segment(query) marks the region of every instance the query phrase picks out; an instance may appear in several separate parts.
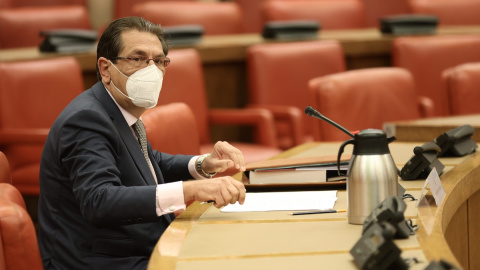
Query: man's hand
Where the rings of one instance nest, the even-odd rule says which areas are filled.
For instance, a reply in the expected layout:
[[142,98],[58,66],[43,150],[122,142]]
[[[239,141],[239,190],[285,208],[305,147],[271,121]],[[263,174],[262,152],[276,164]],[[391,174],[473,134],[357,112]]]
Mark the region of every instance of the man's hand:
[[244,158],[242,152],[238,149],[234,147],[227,142],[220,142],[215,143],[214,147],[213,152],[203,161],[202,168],[205,172],[211,173],[216,172],[223,172],[229,168],[234,167],[240,171],[245,171],[245,163]]
[[238,200],[239,204],[243,204],[245,200],[246,191],[243,184],[229,176],[217,178],[191,181],[183,181],[183,188],[185,203],[192,200],[201,201],[214,201],[214,206],[218,208],[231,204],[235,204]]

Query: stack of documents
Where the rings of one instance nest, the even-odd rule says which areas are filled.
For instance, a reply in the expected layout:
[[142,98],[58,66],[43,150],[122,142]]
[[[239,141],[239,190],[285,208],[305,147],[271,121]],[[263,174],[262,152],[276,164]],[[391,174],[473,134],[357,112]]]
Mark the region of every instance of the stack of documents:
[[331,181],[337,181],[346,179],[345,175],[348,168],[348,163],[349,157],[344,157],[340,163],[340,168],[341,174],[338,173],[337,160],[337,156],[317,156],[313,157],[307,157],[269,160],[247,164],[247,170],[244,175],[248,178],[248,184],[285,184],[308,183],[323,183]]

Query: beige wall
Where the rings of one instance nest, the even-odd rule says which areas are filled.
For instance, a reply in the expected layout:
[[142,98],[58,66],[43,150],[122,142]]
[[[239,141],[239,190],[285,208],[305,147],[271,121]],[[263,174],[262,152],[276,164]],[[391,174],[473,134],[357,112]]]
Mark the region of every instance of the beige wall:
[[88,4],[91,21],[92,26],[94,29],[98,29],[108,24],[113,18],[113,4],[114,0],[88,0]]

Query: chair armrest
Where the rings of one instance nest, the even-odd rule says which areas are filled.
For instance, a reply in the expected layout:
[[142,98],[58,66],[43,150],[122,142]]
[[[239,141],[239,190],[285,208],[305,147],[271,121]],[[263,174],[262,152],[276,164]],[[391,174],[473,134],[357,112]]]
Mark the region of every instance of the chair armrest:
[[0,129],[0,145],[13,144],[21,143],[22,144],[44,144],[47,138],[50,129],[46,128],[40,129],[22,128],[18,129],[12,128],[6,129]]
[[418,103],[420,115],[421,118],[424,118],[433,117],[435,113],[434,112],[434,103],[432,99],[428,97],[424,96],[420,96],[417,101]]
[[292,136],[292,141],[295,145],[299,145],[305,142],[304,129],[304,112],[296,107],[292,106],[284,105],[271,105],[257,104],[253,104],[248,106],[251,108],[263,108],[268,110],[272,113],[274,117],[276,122],[285,122],[288,126],[291,132]]
[[275,131],[273,115],[267,110],[258,108],[248,108],[244,109],[209,109],[209,121],[213,124],[227,124],[229,125],[234,124],[249,125],[255,127],[257,134],[257,142],[266,146],[278,148],[278,144]]

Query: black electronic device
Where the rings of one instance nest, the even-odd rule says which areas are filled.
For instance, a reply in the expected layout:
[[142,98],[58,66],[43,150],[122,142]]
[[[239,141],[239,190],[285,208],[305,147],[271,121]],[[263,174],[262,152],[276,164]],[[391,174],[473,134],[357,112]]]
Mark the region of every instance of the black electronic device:
[[41,31],[39,35],[45,38],[40,45],[38,49],[42,52],[72,53],[79,52],[91,51],[95,51],[96,47],[96,43],[98,36],[98,32],[93,30],[77,29],[54,29],[46,31]]
[[426,179],[434,167],[439,175],[443,172],[444,166],[438,159],[437,157],[441,150],[441,149],[436,143],[432,142],[428,142],[420,146],[415,147],[413,151],[415,155],[410,158],[404,166],[400,172],[400,176],[403,180],[407,180]]
[[365,220],[363,226],[363,233],[365,233],[369,228],[373,226],[377,223],[387,222],[392,225],[395,229],[394,237],[397,238],[404,239],[409,237],[411,231],[408,227],[405,221],[404,214],[406,208],[406,204],[403,199],[397,196],[389,196],[377,206]]
[[200,42],[204,33],[204,27],[201,25],[180,25],[176,26],[168,26],[162,27],[164,31],[167,42],[170,45],[189,45],[196,44]]
[[386,222],[381,223],[373,223],[362,235],[350,251],[350,253],[354,258],[354,262],[360,269],[365,270],[401,269],[408,269],[408,264],[400,257],[401,251],[395,244],[393,241],[393,236],[395,233],[395,228],[390,224]]
[[393,15],[380,18],[380,29],[382,33],[387,34],[400,35],[431,34],[435,33],[438,23],[438,19],[436,16],[432,15],[406,14],[402,14],[398,15]]
[[289,21],[273,21],[265,23],[263,30],[262,35],[265,39],[288,40],[294,40],[315,39],[318,37],[318,33],[322,26],[316,21],[312,20],[291,20]]
[[476,151],[477,145],[472,137],[476,130],[472,126],[467,124],[450,130],[435,138],[435,142],[441,149],[438,155],[439,157],[450,156],[457,157],[466,155],[472,153]]
[[460,269],[451,264],[443,260],[438,260],[440,261],[433,261],[424,269],[427,270],[458,270]]

